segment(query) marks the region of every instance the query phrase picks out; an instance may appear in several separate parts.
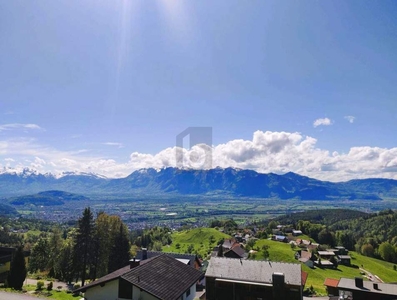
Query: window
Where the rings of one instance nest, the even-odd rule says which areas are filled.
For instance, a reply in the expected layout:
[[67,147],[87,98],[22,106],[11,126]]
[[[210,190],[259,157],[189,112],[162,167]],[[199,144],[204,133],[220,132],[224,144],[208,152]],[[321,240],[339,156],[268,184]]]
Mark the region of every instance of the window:
[[132,299],[132,284],[125,280],[121,278],[119,279],[118,298],[128,299]]
[[191,292],[189,288],[186,293],[186,297],[188,297],[190,294]]

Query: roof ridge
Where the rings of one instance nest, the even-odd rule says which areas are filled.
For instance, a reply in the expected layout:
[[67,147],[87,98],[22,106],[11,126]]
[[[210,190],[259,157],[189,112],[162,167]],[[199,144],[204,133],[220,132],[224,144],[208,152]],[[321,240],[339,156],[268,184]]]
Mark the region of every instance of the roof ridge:
[[[183,255],[196,256],[195,254],[187,253],[182,253],[172,252],[168,252],[158,251],[148,250],[147,252],[163,254],[172,254]],[[142,252],[144,250],[137,250]]]
[[[243,260],[246,262],[268,262],[280,264],[285,264],[300,265],[300,264],[292,262],[283,262],[267,260],[251,260],[247,259],[249,260]],[[212,258],[221,259],[236,260],[236,258],[222,257],[212,257],[211,260]],[[233,250],[231,249],[229,250],[227,251],[229,251]]]

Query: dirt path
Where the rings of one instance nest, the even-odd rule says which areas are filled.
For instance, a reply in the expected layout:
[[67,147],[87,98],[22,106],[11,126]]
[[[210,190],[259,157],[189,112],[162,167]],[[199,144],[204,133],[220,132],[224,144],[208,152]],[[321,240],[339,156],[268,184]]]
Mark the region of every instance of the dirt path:
[[368,271],[362,268],[358,268],[363,272],[366,273],[366,277],[371,281],[376,282],[374,283],[380,282],[378,283],[383,283],[383,279],[382,281],[377,275],[374,275]]

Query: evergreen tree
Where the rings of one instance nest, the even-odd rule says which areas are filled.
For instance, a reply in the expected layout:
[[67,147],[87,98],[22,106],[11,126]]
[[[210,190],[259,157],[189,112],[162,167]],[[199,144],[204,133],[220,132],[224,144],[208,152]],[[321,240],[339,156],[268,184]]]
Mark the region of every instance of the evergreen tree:
[[50,249],[48,241],[48,239],[44,237],[41,237],[33,247],[29,262],[29,271],[31,272],[35,272],[39,270],[42,271],[47,270],[47,268],[51,254],[50,256]]
[[127,265],[130,258],[130,246],[128,238],[128,232],[124,224],[120,224],[119,231],[114,240],[114,242],[109,255],[108,272],[110,273]]
[[72,240],[68,239],[64,243],[61,249],[60,250],[59,259],[56,261],[55,268],[60,278],[61,279],[69,283],[73,280],[74,269],[73,260],[73,247]]
[[92,213],[89,207],[84,209],[83,215],[78,221],[78,228],[77,233],[75,238],[74,255],[74,265],[77,266],[77,273],[80,273],[80,277],[82,282],[83,287],[86,279],[86,274],[87,270],[91,265],[93,259],[92,255],[89,254],[93,252],[94,244],[94,234],[95,226]]
[[24,255],[22,246],[19,246],[13,256],[11,263],[10,271],[7,279],[9,287],[13,288],[17,290],[21,290],[23,285],[23,283],[26,277],[27,272],[26,268]]
[[52,234],[48,242],[49,247],[50,255],[47,265],[47,267],[50,271],[49,276],[58,278],[60,275],[57,268],[56,267],[57,262],[59,259],[61,248],[62,250],[63,242],[62,233],[59,227],[54,227],[52,230]]

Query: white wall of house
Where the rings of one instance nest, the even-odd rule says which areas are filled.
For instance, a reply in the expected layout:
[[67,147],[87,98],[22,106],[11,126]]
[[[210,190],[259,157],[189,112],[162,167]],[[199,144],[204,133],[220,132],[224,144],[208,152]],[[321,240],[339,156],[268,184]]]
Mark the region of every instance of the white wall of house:
[[133,300],[157,300],[159,299],[155,297],[150,294],[146,293],[145,291],[141,291],[138,287],[134,286],[133,287]]
[[[102,287],[98,285],[88,289],[85,293],[85,298],[88,300],[123,300],[123,298],[118,298],[118,278],[107,283]],[[133,300],[157,300],[159,299],[150,294],[144,291],[142,291],[137,287],[133,285]],[[196,293],[196,286],[195,284],[190,287],[190,295],[187,297],[187,293],[183,293],[182,300],[194,300]]]
[[90,288],[85,292],[85,298],[88,300],[117,300],[118,298],[118,279],[116,279],[109,282],[105,283],[106,284],[102,287],[98,285]]
[[193,300],[195,298],[196,292],[196,284],[195,284],[191,286],[190,289],[190,294],[188,297],[186,292],[185,294],[184,292],[183,299],[184,300]]

